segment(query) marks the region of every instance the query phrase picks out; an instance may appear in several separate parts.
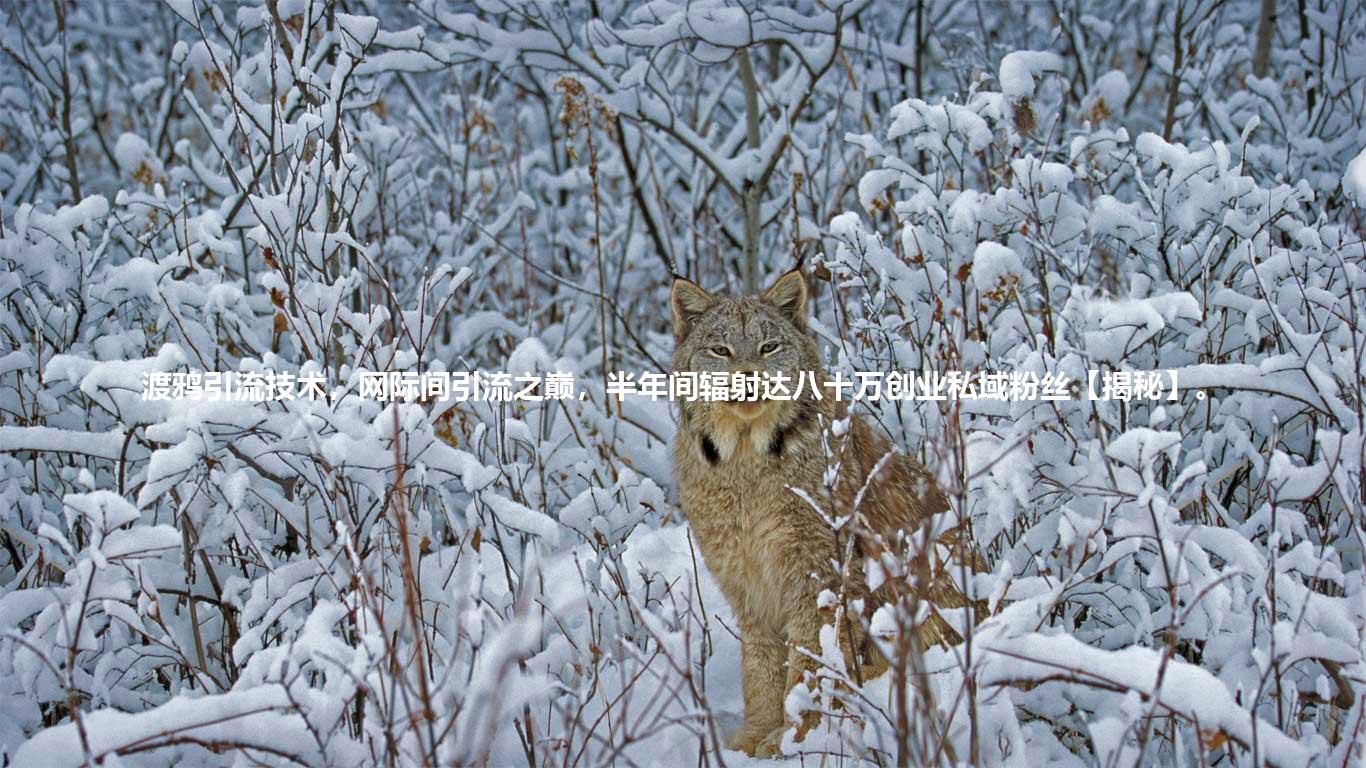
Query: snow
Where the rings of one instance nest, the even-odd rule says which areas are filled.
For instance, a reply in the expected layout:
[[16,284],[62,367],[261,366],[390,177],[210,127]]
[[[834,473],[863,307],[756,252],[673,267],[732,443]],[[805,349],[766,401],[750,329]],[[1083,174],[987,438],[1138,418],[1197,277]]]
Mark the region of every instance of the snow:
[[978,290],[985,293],[1027,277],[1023,263],[1018,255],[1012,249],[999,243],[989,241],[978,244],[972,258],[972,278]]
[[[122,133],[114,145],[114,155],[120,167],[131,175],[144,166],[151,167],[155,163],[158,170],[160,165],[147,142],[137,135],[130,133]],[[159,172],[154,172],[159,176]]]
[[1124,72],[1119,70],[1111,70],[1096,79],[1087,95],[1083,100],[1081,107],[1093,120],[1100,119],[1107,115],[1118,113],[1123,108],[1131,89],[1128,78]]
[[363,47],[373,42],[377,35],[379,27],[379,20],[373,17],[338,13],[335,17],[338,25],[346,37]]
[[1074,171],[1065,164],[1054,162],[1044,162],[1032,156],[1011,160],[1011,171],[1044,194],[1061,192],[1071,185],[1075,177]]
[[[1091,647],[1074,638],[1063,635],[1030,634],[1011,638],[986,637],[983,644],[991,656],[984,664],[981,684],[991,686],[1022,680],[1044,680],[1060,673],[1070,673],[1080,679],[1139,693],[1143,697],[1145,706],[1161,712],[1172,712],[1202,724],[1203,728],[1222,731],[1245,747],[1250,747],[1255,737],[1262,742],[1262,753],[1270,764],[1289,768],[1309,765],[1314,753],[1264,720],[1250,721],[1222,682],[1201,667],[1170,658],[1163,666],[1160,652],[1138,647],[1108,652]],[[1159,666],[1163,667],[1162,686],[1155,689]]]
[[1036,79],[1046,72],[1061,72],[1064,68],[1063,60],[1058,54],[1045,51],[1015,51],[1004,56],[1001,60],[998,77],[1002,94],[1014,101],[1034,95]]
[[0,445],[7,451],[34,451],[82,454],[110,460],[119,460],[126,436],[118,434],[98,434],[47,427],[26,427],[0,426]]
[[712,46],[736,48],[743,47],[749,43],[749,17],[743,8],[710,7],[705,3],[689,3],[686,15],[686,25],[689,30]]
[[1351,160],[1342,179],[1342,186],[1347,195],[1359,205],[1366,208],[1366,149],[1363,149],[1356,157]]
[[559,526],[554,520],[513,500],[494,494],[483,496],[483,501],[490,507],[493,517],[499,523],[513,529],[548,539],[553,544],[559,537]]
[[[1113,300],[1095,299],[1086,309],[1090,328],[1084,332],[1087,353],[1096,361],[1118,361],[1123,359],[1133,350],[1154,338],[1177,319],[1197,319],[1200,314],[1199,303],[1186,292],[1144,298]],[[1192,388],[1199,386],[1178,375],[1178,387]]]
[[960,105],[949,103],[931,105],[919,99],[911,99],[891,107],[892,122],[887,131],[887,140],[893,141],[909,135],[913,137],[918,148],[933,149],[960,143],[973,153],[980,151],[991,143],[992,133],[986,120],[975,111]]
[[[201,743],[238,743],[269,752],[312,751],[301,717],[284,713],[292,704],[282,687],[262,687],[199,698],[176,697],[159,707],[138,713],[125,713],[108,710],[85,713],[82,724],[90,755],[99,761],[119,752],[150,749],[159,743],[170,744],[179,739],[193,739]],[[73,723],[47,729],[14,752],[15,764],[44,768],[87,765],[81,737]]]
[[1125,432],[1107,447],[1107,454],[1116,459],[1136,467],[1140,467],[1150,464],[1161,454],[1169,454],[1180,445],[1180,435],[1170,432],[1164,432],[1141,428]]

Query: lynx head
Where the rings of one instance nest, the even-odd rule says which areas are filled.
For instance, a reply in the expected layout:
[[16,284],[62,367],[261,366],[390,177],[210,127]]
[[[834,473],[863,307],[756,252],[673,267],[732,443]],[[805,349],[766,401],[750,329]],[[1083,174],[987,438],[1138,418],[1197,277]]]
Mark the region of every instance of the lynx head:
[[[806,331],[808,288],[802,273],[795,270],[785,274],[760,295],[739,297],[712,295],[688,280],[676,278],[671,291],[671,308],[676,345],[672,363],[675,371],[756,373],[771,376],[780,373],[788,377],[784,383],[791,395],[795,395],[802,371],[813,371],[817,381],[823,381],[816,344]],[[747,392],[745,400],[724,402],[680,400],[683,421],[702,435],[701,454],[710,464],[726,459],[738,449],[751,448],[757,453],[782,453],[783,430],[806,416],[811,404],[811,379],[806,380],[800,400],[763,399],[761,391]]]

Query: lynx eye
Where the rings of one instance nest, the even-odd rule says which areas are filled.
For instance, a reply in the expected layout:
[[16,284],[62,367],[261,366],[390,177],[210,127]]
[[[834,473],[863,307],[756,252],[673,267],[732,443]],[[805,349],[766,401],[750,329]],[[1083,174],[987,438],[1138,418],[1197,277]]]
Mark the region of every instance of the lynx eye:
[[762,345],[759,351],[761,355],[767,356],[776,353],[781,347],[780,342],[774,341],[769,341]]
[[719,358],[727,358],[731,357],[732,353],[729,347],[720,345],[714,346],[709,349],[710,353]]

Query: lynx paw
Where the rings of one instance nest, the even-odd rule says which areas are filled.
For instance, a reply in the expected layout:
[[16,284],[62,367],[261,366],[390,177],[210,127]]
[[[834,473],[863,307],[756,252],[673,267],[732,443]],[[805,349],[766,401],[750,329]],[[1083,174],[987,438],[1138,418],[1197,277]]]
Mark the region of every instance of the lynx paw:
[[751,754],[755,757],[762,758],[769,758],[783,755],[782,746],[783,736],[788,726],[780,726],[769,732],[764,738],[760,740]]
[[[783,738],[790,726],[785,724],[777,727],[766,733],[757,743],[753,751],[748,754],[761,758],[767,758],[780,756],[784,754],[782,747]],[[800,744],[804,739],[807,733],[819,723],[819,713],[809,711],[803,714],[801,722],[797,725],[793,740]]]
[[738,730],[727,744],[729,749],[735,749],[752,757],[773,757],[783,755],[783,731],[787,730],[787,726],[751,726],[747,724]]
[[[753,757],[764,758],[783,756],[782,746],[783,736],[790,726],[786,724],[777,726],[755,725],[746,724],[729,739],[728,748],[741,751]],[[794,738],[795,742],[801,742],[805,736],[820,720],[816,712],[808,712],[803,715],[802,721],[798,726]]]
[[763,727],[755,727],[746,722],[724,745],[729,749],[734,749],[753,756],[755,747],[763,740],[768,731]]

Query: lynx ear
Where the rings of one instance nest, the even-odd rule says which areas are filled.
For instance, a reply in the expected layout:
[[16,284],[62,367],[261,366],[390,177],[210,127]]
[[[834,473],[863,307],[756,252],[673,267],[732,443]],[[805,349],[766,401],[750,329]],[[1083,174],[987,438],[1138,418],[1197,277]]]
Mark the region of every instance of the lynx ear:
[[806,330],[806,310],[808,295],[807,283],[801,271],[794,269],[777,279],[760,297],[763,301],[777,308],[800,330]]
[[678,277],[673,280],[670,299],[675,339],[680,342],[690,331],[698,317],[708,310],[714,303],[713,297],[698,285],[684,278]]

